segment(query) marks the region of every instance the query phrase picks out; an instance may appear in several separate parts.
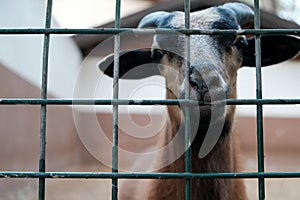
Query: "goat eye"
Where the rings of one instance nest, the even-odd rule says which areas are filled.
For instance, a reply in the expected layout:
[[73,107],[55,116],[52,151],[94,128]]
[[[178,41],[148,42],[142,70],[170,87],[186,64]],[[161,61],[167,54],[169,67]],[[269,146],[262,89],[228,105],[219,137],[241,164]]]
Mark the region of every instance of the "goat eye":
[[248,44],[247,40],[243,37],[239,37],[234,43],[233,45],[238,49],[241,49],[248,45]]

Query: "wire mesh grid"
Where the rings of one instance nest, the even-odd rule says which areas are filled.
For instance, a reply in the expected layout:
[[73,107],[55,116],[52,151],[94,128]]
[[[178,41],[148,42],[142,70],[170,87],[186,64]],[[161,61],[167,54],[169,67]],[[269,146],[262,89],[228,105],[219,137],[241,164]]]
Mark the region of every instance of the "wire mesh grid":
[[[258,172],[198,173],[192,173],[191,169],[190,134],[189,125],[190,121],[189,112],[189,105],[194,104],[202,105],[206,103],[188,99],[190,95],[187,91],[184,99],[172,100],[120,100],[118,96],[119,90],[119,66],[120,38],[117,34],[126,31],[140,33],[173,33],[167,29],[158,29],[154,30],[146,29],[120,28],[120,24],[121,0],[116,0],[115,15],[115,27],[98,29],[94,28],[86,29],[51,28],[52,5],[53,1],[48,0],[46,5],[45,28],[28,28],[14,29],[0,28],[0,34],[44,34],[42,74],[41,99],[27,99],[23,98],[13,99],[0,99],[0,105],[40,105],[40,147],[39,168],[38,172],[0,171],[0,178],[31,178],[39,180],[38,200],[45,200],[45,180],[53,178],[112,179],[112,194],[111,199],[118,199],[118,179],[178,179],[185,179],[185,200],[191,199],[191,178],[252,178],[258,180],[258,194],[260,200],[265,199],[265,178],[300,178],[300,172],[264,172],[264,165],[263,114],[263,105],[274,104],[279,104],[283,105],[292,104],[300,104],[300,99],[262,99],[262,92],[261,59],[260,36],[263,34],[289,34],[300,35],[300,29],[274,29],[266,30],[260,28],[260,17],[259,0],[254,0],[255,21],[254,30],[190,30],[190,0],[184,0],[185,22],[185,29],[177,31],[186,35],[187,39],[192,34],[232,34],[236,35],[249,34],[255,34],[256,66],[256,99],[230,99],[224,100],[226,105],[256,105],[257,144],[258,168]],[[119,105],[155,105],[186,105],[185,110],[185,119],[186,123],[185,128],[185,173],[127,173],[118,171],[118,109]],[[91,104],[100,105],[113,105],[113,128],[112,134],[113,138],[112,155],[112,172],[47,172],[45,163],[46,157],[46,127],[47,105],[89,105]],[[114,60],[113,99],[108,100],[100,99],[84,100],[62,99],[48,99],[47,94],[48,66],[50,39],[51,34],[114,34]],[[189,40],[185,44],[186,50],[185,55],[189,58]],[[185,74],[189,74],[189,67],[186,67]],[[190,65],[187,61],[186,65]]]

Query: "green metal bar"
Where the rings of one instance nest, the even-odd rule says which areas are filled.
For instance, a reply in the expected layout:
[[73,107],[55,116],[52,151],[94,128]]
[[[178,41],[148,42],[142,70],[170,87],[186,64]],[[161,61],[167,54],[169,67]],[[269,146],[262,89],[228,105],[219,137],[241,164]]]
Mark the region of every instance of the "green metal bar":
[[212,105],[216,104],[237,105],[295,105],[300,104],[300,99],[228,99],[220,101],[212,102],[205,102],[192,100],[182,99],[172,99],[150,100],[144,100],[122,99],[97,99],[93,100],[87,99],[78,100],[68,99],[25,99],[0,99],[0,105],[43,105],[41,104],[48,105],[75,105],[73,106],[80,105],[116,105],[182,105],[186,104],[195,105]]
[[[184,107],[185,127],[185,137],[184,141],[185,145],[185,156],[184,154],[185,162],[185,172],[190,174],[191,170],[191,138],[190,134],[191,130],[190,125],[190,105],[186,104]],[[185,35],[185,64],[185,68],[184,72],[186,78],[184,79],[185,83],[185,99],[189,100],[190,98],[190,87],[189,80],[190,72],[190,37],[189,35]],[[186,0],[184,1],[185,21],[185,29],[190,29],[190,0]],[[185,179],[185,200],[189,200],[191,199],[191,195],[192,185],[191,179]]]
[[[118,173],[118,121],[119,105],[115,104],[117,105],[113,105],[112,134],[113,145],[112,148],[112,172],[114,173]],[[114,100],[119,98],[119,65],[120,43],[120,35],[115,35],[114,38],[114,62],[113,83],[113,98]],[[116,0],[115,21],[115,29],[120,28],[120,26],[121,0]],[[113,178],[112,181],[112,200],[117,200],[118,198],[118,178]]]
[[235,30],[235,29],[230,30],[226,30],[196,29],[184,29],[176,30],[176,32],[173,30],[163,28],[155,29],[147,29],[125,28],[93,28],[79,29],[57,28],[0,28],[0,34],[14,35],[20,34],[24,35],[33,34],[118,34],[124,32],[131,32],[139,34],[176,34],[180,33],[190,35],[200,34],[209,35],[276,35],[280,34],[281,35],[285,34],[292,35],[300,35],[300,29],[261,29],[257,30],[253,29]]
[[204,178],[202,179],[210,178],[208,179],[228,178],[232,179],[239,178],[237,179],[244,178],[250,179],[265,178],[271,179],[275,178],[277,179],[296,178],[300,178],[300,172],[241,172],[233,173],[235,172],[218,173],[220,172],[212,173],[159,173],[150,173],[142,172],[144,173],[136,172],[121,172],[117,173],[109,172],[30,172],[11,171],[7,172],[0,172],[0,178],[34,178],[65,179],[71,179],[75,178],[90,179],[114,179],[112,178],[121,179],[183,179]]
[[[39,171],[41,172],[45,172],[46,168],[45,159],[46,161],[46,125],[47,109],[47,105],[45,104],[41,104],[40,117],[40,148],[39,167]],[[49,52],[50,40],[50,36],[47,32],[44,36],[43,52],[42,69],[42,76],[41,95],[41,99],[47,99],[48,76]],[[45,24],[45,28],[50,28],[51,26],[52,4],[52,0],[48,0],[47,2],[46,13]],[[38,196],[39,200],[41,200],[45,199],[45,178],[39,178],[39,185]]]
[[[257,143],[258,165],[258,172],[264,172],[264,145],[263,124],[263,106],[261,105],[257,105]],[[261,66],[261,35],[256,35],[255,37],[256,67],[256,98],[258,99],[262,99],[262,87]],[[255,0],[254,3],[255,16],[254,21],[254,27],[256,30],[260,29],[260,9],[259,0]],[[263,177],[262,177],[258,179],[259,200],[264,200],[265,198],[265,181]]]

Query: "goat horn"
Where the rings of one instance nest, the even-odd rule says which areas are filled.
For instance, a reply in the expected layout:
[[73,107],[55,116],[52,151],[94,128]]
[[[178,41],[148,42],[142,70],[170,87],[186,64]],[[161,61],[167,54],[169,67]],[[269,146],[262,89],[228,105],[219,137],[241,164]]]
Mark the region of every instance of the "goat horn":
[[168,16],[170,13],[162,11],[156,11],[158,12],[151,13],[142,18],[138,26],[138,28],[149,27],[160,27],[164,18]]
[[250,7],[243,3],[239,3],[235,2],[236,3],[227,3],[219,7],[230,11],[236,19],[239,24],[242,28],[252,26],[254,21],[254,12],[251,7]]

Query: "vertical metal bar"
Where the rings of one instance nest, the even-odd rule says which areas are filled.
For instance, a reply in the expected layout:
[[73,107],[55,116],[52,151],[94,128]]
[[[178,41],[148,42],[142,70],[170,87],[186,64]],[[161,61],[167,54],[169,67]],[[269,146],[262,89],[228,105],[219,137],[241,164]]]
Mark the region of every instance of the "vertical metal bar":
[[[39,172],[45,172],[46,168],[45,160],[46,158],[46,123],[47,111],[47,107],[46,103],[41,105],[40,116],[40,147],[39,168]],[[41,95],[41,99],[47,99],[47,95],[48,75],[49,53],[50,39],[50,34],[46,33],[44,36],[43,52],[42,69],[42,74]],[[52,0],[48,0],[47,2],[46,13],[45,24],[45,28],[50,28],[51,26],[52,4]],[[41,200],[45,199],[45,178],[39,178],[39,189],[38,196],[39,200]]]
[[[258,172],[264,172],[264,145],[263,124],[263,106],[261,105],[257,105],[257,143],[258,165]],[[261,67],[261,35],[256,35],[255,37],[255,41],[256,63],[256,98],[258,99],[262,99],[262,88]],[[260,15],[259,0],[255,0],[254,3],[255,13],[255,17],[254,22],[255,20],[254,28],[256,29],[260,29]],[[265,198],[265,182],[264,178],[259,178],[258,180],[259,200],[264,200]]]
[[[191,172],[191,152],[190,145],[191,147],[190,130],[191,132],[190,125],[190,105],[186,104],[185,107],[185,159],[185,172]],[[190,99],[190,89],[189,85],[190,67],[190,36],[185,34],[185,72],[184,70],[185,76],[185,99]],[[185,18],[185,29],[190,29],[190,0],[185,0],[184,2]],[[190,200],[191,198],[191,179],[185,179],[185,200]]]
[[[112,138],[113,142],[112,151],[112,172],[114,173],[118,173],[118,112],[119,108],[118,105],[113,105],[113,119],[112,126],[113,134]],[[119,97],[118,92],[119,94],[119,63],[120,41],[120,35],[115,35],[114,38],[114,62],[113,83],[113,99],[118,99]],[[115,21],[115,28],[120,28],[120,14],[121,0],[116,0]],[[113,177],[112,182],[112,200],[117,200],[118,198],[118,179]]]

